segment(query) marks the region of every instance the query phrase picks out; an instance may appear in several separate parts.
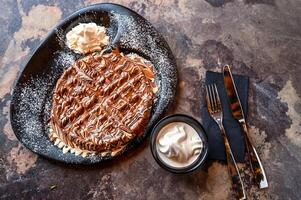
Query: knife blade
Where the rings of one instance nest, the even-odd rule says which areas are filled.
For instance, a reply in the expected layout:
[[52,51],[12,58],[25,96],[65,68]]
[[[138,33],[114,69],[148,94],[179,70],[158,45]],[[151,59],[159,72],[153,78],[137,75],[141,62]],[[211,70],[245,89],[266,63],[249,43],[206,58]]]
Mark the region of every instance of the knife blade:
[[268,187],[268,183],[265,172],[260,159],[251,139],[249,136],[249,134],[242,106],[239,97],[235,84],[231,71],[230,67],[227,65],[223,67],[223,69],[224,83],[233,117],[238,121],[242,128],[244,135],[246,147],[250,164],[254,177],[255,181],[262,190],[262,188],[266,188]]

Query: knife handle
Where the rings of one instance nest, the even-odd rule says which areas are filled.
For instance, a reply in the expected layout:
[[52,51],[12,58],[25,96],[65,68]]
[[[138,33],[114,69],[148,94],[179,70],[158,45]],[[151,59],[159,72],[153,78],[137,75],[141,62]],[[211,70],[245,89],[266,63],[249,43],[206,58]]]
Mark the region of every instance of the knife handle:
[[233,155],[231,148],[224,129],[223,125],[219,124],[220,130],[221,130],[221,134],[223,138],[225,146],[227,161],[228,170],[231,178],[232,186],[232,187],[236,194],[238,199],[241,200],[246,199],[246,196],[243,183],[241,178],[240,173]]
[[268,183],[265,172],[260,159],[252,141],[249,135],[247,126],[245,122],[242,122],[241,124],[243,129],[246,147],[248,155],[250,165],[254,178],[255,181],[258,185],[260,189],[266,188],[268,187]]

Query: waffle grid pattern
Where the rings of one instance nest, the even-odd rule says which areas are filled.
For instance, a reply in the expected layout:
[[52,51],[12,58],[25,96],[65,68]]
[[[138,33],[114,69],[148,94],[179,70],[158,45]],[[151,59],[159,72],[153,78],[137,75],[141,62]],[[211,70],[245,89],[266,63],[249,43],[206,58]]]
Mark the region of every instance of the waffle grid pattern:
[[112,151],[121,147],[143,132],[148,122],[155,95],[153,91],[154,85],[153,81],[154,75],[151,63],[138,56],[121,55],[118,51],[103,55],[97,52],[75,62],[74,65],[66,70],[58,81],[55,90],[53,101],[53,106],[51,116],[51,126],[58,138],[68,146],[72,148],[78,148],[84,150],[100,152],[107,151]]

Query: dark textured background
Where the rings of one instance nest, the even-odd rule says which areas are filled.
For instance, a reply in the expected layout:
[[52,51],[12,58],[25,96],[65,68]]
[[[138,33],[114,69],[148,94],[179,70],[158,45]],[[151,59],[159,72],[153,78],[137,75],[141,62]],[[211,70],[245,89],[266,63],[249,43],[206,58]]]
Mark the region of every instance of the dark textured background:
[[[301,0],[181,0],[130,1],[113,1],[122,4],[136,11],[150,21],[166,38],[175,55],[180,77],[179,89],[176,104],[169,113],[184,113],[192,115],[201,121],[200,115],[204,102],[204,75],[206,70],[220,71],[219,65],[232,64],[234,73],[250,75],[250,89],[248,122],[252,136],[257,146],[267,172],[270,188],[264,191],[260,191],[249,183],[249,170],[244,171],[244,178],[247,183],[247,192],[250,199],[301,199],[301,125],[301,85],[299,81],[301,74]],[[1,64],[0,75],[0,199],[7,199],[86,199],[90,198],[99,199],[222,199],[231,198],[230,187],[226,166],[217,162],[208,162],[204,168],[187,175],[176,175],[166,172],[157,165],[151,155],[147,141],[125,156],[115,161],[92,167],[73,167],[54,163],[39,157],[28,150],[19,143],[11,130],[9,119],[10,90],[16,77],[35,48],[48,31],[62,19],[83,6],[101,2],[92,0],[88,1],[26,0],[27,1],[1,0],[0,25],[0,60]],[[50,189],[54,184],[56,189]]]

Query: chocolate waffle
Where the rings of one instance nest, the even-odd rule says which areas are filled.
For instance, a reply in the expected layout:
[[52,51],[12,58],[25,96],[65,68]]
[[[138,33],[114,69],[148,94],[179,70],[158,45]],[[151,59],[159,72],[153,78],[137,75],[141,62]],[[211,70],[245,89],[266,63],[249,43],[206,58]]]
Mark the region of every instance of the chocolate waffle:
[[154,83],[154,69],[150,62],[135,54],[125,55],[116,50],[108,54],[94,53],[76,61],[74,65],[65,70],[56,85],[53,98],[50,122],[50,139],[66,152],[70,151],[83,156],[90,154],[100,154],[103,156],[109,154],[113,156],[119,152],[131,141],[142,134],[145,130],[149,120],[157,89]]

